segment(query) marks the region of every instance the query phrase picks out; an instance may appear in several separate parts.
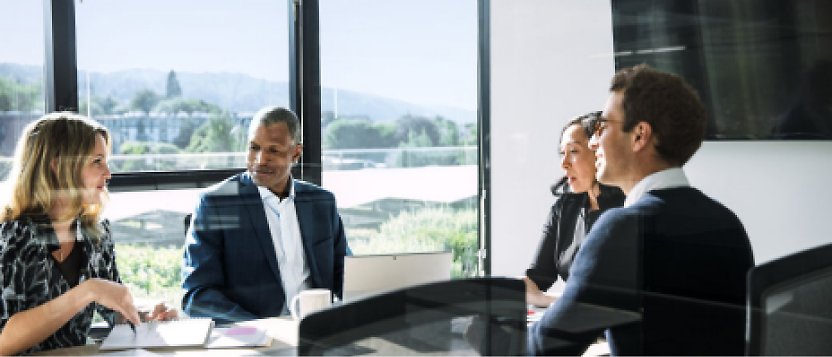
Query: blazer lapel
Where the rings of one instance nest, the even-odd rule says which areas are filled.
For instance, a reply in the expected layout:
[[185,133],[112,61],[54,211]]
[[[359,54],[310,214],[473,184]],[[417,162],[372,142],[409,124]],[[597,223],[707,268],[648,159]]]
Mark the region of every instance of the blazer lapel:
[[322,286],[319,269],[317,262],[317,257],[313,254],[314,250],[311,242],[310,233],[315,230],[316,224],[314,214],[314,208],[311,202],[306,200],[306,189],[302,184],[295,180],[295,206],[302,242],[304,249],[304,256],[308,267],[310,271],[310,277],[312,281],[312,287],[317,287]]
[[240,183],[240,193],[245,199],[246,215],[249,219],[255,235],[255,239],[258,243],[264,255],[265,254],[270,267],[278,282],[282,282],[278,262],[277,263],[274,244],[264,210],[263,203],[256,185],[252,182],[248,173],[244,173],[241,178]]

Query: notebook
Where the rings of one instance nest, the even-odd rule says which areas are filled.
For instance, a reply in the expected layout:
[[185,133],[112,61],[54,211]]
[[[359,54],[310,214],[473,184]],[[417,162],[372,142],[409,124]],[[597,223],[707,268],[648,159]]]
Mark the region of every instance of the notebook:
[[178,347],[197,346],[203,346],[209,337],[214,323],[210,318],[192,318],[180,320],[161,322],[153,321],[137,325],[135,334],[127,324],[116,325],[100,346],[99,350],[110,350],[140,348]]

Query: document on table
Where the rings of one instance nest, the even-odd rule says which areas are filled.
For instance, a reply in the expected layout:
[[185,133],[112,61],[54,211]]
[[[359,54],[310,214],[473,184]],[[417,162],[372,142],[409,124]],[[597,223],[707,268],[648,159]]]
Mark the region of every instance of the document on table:
[[127,324],[116,325],[101,345],[100,350],[109,350],[139,348],[176,347],[195,346],[204,346],[210,334],[214,324],[211,319],[203,318],[193,318],[180,320],[161,322],[154,321],[137,325],[134,333]]
[[270,345],[271,339],[264,329],[252,326],[235,326],[224,328],[215,328],[211,331],[211,335],[208,341],[205,345],[205,348],[223,348],[246,347],[262,347]]
[[98,353],[95,355],[104,356],[158,356],[160,355],[147,350],[141,349],[127,349],[125,350],[120,350],[109,352],[102,353]]

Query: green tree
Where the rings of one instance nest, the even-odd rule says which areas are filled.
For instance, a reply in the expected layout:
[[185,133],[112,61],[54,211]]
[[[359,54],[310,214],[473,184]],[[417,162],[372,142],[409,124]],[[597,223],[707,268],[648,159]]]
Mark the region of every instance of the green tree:
[[[438,162],[435,157],[429,153],[413,150],[401,150],[396,158],[396,165],[400,167],[420,167],[430,165],[440,164],[443,162]],[[432,147],[435,145],[434,144],[426,132],[424,127],[418,132],[411,130],[408,134],[408,139],[398,145],[401,148],[409,148]]]
[[462,136],[462,144],[466,146],[472,146],[477,145],[477,123],[466,123],[464,126],[464,132]]
[[[183,151],[173,144],[158,142],[134,141],[128,141],[120,145],[120,153],[123,155],[135,155],[134,159],[129,159],[122,162],[118,170],[127,172],[132,171],[155,170],[173,170],[177,169],[177,164],[175,155]],[[140,155],[158,154],[170,156],[169,158],[158,158],[150,160]]]
[[243,149],[242,144],[236,135],[231,134],[235,127],[235,124],[231,116],[226,112],[212,115],[209,120],[195,131],[186,150],[190,152],[237,152]]
[[408,137],[406,141],[400,143],[398,147],[430,147],[435,146],[430,136],[426,132],[425,128],[421,128],[418,132],[412,130],[408,132]]
[[188,99],[180,97],[168,98],[160,100],[152,110],[156,112],[173,114],[184,113],[190,114],[197,113],[221,113],[222,109],[217,105],[197,99]]
[[445,119],[440,116],[436,116],[433,121],[439,133],[439,138],[438,142],[439,146],[458,146],[460,143],[460,136],[459,129],[457,123],[450,120]]
[[[154,112],[163,113],[174,115],[181,113],[191,114],[198,113],[206,113],[218,115],[222,115],[222,109],[216,105],[203,100],[174,97],[160,100],[153,109]],[[196,119],[189,117],[175,119],[180,121],[180,128],[178,136],[173,139],[173,143],[180,148],[186,148],[189,146],[191,139],[197,128]]]
[[99,104],[92,100],[88,101],[90,102],[85,101],[81,101],[79,107],[79,113],[86,115],[87,113],[91,113],[93,116],[103,114],[103,110]]
[[477,209],[455,209],[438,207],[436,208],[426,208],[412,212],[405,211],[383,223],[377,230],[371,229],[348,229],[347,234],[351,248],[355,254],[373,254],[408,253],[438,251],[452,251],[454,265],[452,273],[454,277],[470,277],[476,275],[477,259]]
[[32,111],[36,109],[37,103],[42,103],[42,92],[39,84],[26,84],[13,82],[9,79],[0,77],[0,111]]
[[116,113],[116,109],[119,103],[114,99],[110,96],[104,98],[98,97],[93,97],[88,101],[82,101],[79,107],[79,112],[85,114],[88,112],[88,106],[89,108],[89,112],[94,115],[107,115]]
[[119,104],[119,102],[115,100],[112,96],[107,96],[107,97],[96,101],[100,106],[103,113],[101,114],[116,114],[116,109]]
[[147,89],[140,91],[135,95],[131,101],[131,108],[135,110],[139,110],[147,114],[151,113],[150,112],[159,101],[160,100],[159,95],[151,90]]
[[423,135],[427,136],[430,144],[424,145],[421,143],[414,146],[438,146],[440,136],[439,132],[434,121],[424,117],[414,116],[408,114],[400,118],[396,122],[397,128],[396,137],[401,147],[401,143],[410,143],[406,145],[414,144],[413,140]]
[[170,98],[181,97],[182,93],[181,87],[174,71],[172,69],[167,76],[166,87],[166,91],[165,98]]
[[331,122],[326,128],[323,137],[323,147],[331,149],[366,148],[374,148],[395,147],[395,126],[385,123],[374,123],[367,119],[351,119],[339,118]]
[[180,148],[186,149],[189,146],[191,139],[197,128],[197,124],[196,124],[194,119],[190,118],[185,118],[180,120],[180,129],[177,137],[173,139],[173,144]]
[[155,246],[144,244],[124,244],[116,243],[118,254],[116,259],[121,279],[131,290],[135,297],[156,299],[161,298],[166,302],[174,306],[180,302],[181,294],[182,247],[168,246]]

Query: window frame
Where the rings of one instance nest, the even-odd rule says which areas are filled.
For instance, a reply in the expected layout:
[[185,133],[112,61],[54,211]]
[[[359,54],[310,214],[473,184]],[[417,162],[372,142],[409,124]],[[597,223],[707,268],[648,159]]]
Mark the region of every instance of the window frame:
[[[321,185],[322,163],[320,56],[319,33],[319,0],[286,0],[289,11],[289,80],[290,108],[297,113],[301,121],[304,149],[300,164],[293,169],[293,175],[300,179]],[[45,52],[45,111],[78,111],[77,62],[77,46],[75,26],[75,1],[44,0]],[[478,124],[478,199],[480,203],[478,219],[479,263],[480,275],[490,276],[490,221],[490,168],[487,164],[490,156],[488,131],[490,126],[490,49],[489,42],[490,0],[477,0],[478,14]],[[200,188],[209,186],[245,169],[240,167],[214,170],[195,170],[113,173],[109,187],[112,192],[126,192],[152,190]]]

